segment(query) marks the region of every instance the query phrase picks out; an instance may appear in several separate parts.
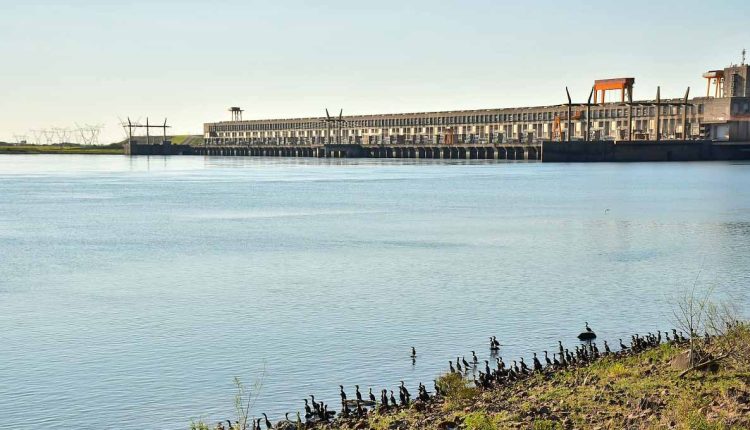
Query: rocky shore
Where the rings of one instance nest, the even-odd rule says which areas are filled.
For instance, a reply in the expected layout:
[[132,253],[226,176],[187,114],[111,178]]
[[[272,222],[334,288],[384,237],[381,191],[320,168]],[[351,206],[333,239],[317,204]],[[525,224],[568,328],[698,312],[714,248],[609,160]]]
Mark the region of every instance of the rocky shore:
[[444,375],[438,382],[446,392],[425,402],[415,400],[408,408],[390,409],[379,408],[363,417],[344,419],[314,426],[321,429],[441,429],[489,430],[494,429],[730,429],[750,429],[750,328],[745,324],[739,324],[720,337],[694,340],[695,357],[691,366],[689,342],[675,342],[663,343],[640,352],[623,352],[606,355],[588,364],[557,370],[546,369],[513,382],[481,389],[466,378],[456,374]]

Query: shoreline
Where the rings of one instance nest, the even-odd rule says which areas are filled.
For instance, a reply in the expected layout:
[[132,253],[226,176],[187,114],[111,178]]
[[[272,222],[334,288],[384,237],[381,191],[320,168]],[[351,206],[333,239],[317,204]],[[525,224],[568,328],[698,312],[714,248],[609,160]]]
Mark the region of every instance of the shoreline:
[[[471,381],[462,374],[462,381],[456,381],[455,373],[442,376],[437,382],[450,388],[441,396],[435,396],[421,404],[415,402],[407,407],[391,410],[381,408],[366,416],[347,418],[313,428],[338,429],[466,429],[473,430],[510,429],[621,429],[625,428],[722,429],[750,429],[750,357],[745,356],[744,362],[717,361],[709,366],[689,370],[689,339],[660,343],[650,334],[643,338],[644,346],[638,346],[638,338],[625,350],[601,353],[568,366],[547,366],[511,381],[492,382],[487,385]],[[725,335],[709,339],[699,338],[696,342],[700,363],[727,356],[740,340],[743,353],[750,345],[750,326],[743,323]]]
[[6,154],[10,155],[37,154],[62,154],[85,155],[123,155],[123,150],[122,146],[105,145],[85,147],[86,146],[71,146],[49,145],[0,145],[0,155]]
[[[273,429],[382,430],[449,430],[456,429],[479,430],[508,429],[556,430],[579,429],[748,429],[750,425],[750,324],[743,322],[714,337],[693,337],[695,361],[690,363],[690,340],[680,335],[672,338],[660,334],[634,335],[629,343],[614,351],[605,343],[601,350],[593,343],[570,352],[559,345],[535,357],[534,361],[523,364],[496,355],[497,364],[469,359],[471,367],[467,369],[452,369],[427,387],[394,388],[388,393],[374,389],[376,401],[371,401],[366,388],[362,391],[362,401],[357,401],[353,391],[342,395],[341,408],[315,399],[301,416],[290,413],[285,420],[271,424]],[[191,424],[193,430],[254,430],[263,428],[264,418],[252,421],[253,413],[245,417],[248,425],[208,425],[201,422]]]

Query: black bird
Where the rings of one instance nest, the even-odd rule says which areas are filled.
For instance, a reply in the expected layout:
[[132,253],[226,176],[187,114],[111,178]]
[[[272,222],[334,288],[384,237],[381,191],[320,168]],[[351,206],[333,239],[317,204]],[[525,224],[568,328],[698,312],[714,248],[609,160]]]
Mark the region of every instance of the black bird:
[[490,347],[491,351],[497,351],[499,350],[501,345],[500,344],[498,340],[497,340],[495,336],[491,336],[493,337],[490,337]]
[[416,355],[416,351],[414,347],[411,347],[411,357],[412,359],[416,358],[417,354]]
[[268,430],[272,429],[272,425],[270,421],[269,421],[267,416],[266,413],[262,413],[263,416],[265,421],[266,429]]
[[610,348],[606,340],[604,342],[605,352],[606,354],[610,354],[611,352]]
[[462,372],[462,368],[458,358],[457,356],[456,363],[456,367],[458,371],[458,372]]
[[548,355],[548,351],[545,350],[544,352],[546,364],[551,367],[553,364]]
[[472,354],[472,359],[475,364],[478,363],[478,359],[476,355],[475,351],[472,350],[471,352]]
[[359,390],[359,386],[357,385],[355,385],[355,395],[357,399],[358,402],[361,402],[362,400],[362,396]]
[[312,416],[312,411],[310,407],[307,399],[304,399],[305,407],[304,405],[305,413],[305,417],[308,418],[311,416]]
[[369,391],[369,398],[372,403],[375,404],[376,400],[376,399],[372,391],[372,389],[370,386]]
[[433,380],[434,384],[435,396],[438,396],[442,394],[441,390],[440,389],[438,383],[437,385],[437,380]]
[[462,357],[462,362],[464,366],[464,368],[468,370],[469,366],[470,367],[469,363],[465,360],[465,357]]
[[449,361],[450,374],[451,373],[456,373],[456,371],[453,365],[452,361]]
[[485,360],[485,373],[489,375],[491,373],[489,365],[489,361],[487,360]]
[[521,373],[526,374],[528,374],[530,369],[528,367],[524,361],[523,357],[522,356],[520,360],[521,368]]
[[589,326],[588,322],[586,322],[585,325],[585,331],[579,334],[578,337],[579,340],[592,340],[596,338],[596,334],[593,331]]
[[559,352],[558,356],[562,357],[564,354],[564,347],[562,345],[561,341],[558,341]]
[[402,391],[408,400],[411,397],[409,392],[407,388],[405,386],[404,381],[400,381],[400,391]]
[[537,372],[541,372],[542,370],[542,365],[538,358],[536,353],[533,353],[533,361],[534,371]]
[[622,341],[622,339],[619,339],[620,347],[622,351],[625,351],[629,349],[629,347],[625,345]]
[[396,401],[392,390],[390,390],[390,395],[389,400],[392,405],[396,406],[398,403]]
[[340,385],[340,395],[342,402],[346,402],[347,398],[347,397],[344,391],[343,385]]

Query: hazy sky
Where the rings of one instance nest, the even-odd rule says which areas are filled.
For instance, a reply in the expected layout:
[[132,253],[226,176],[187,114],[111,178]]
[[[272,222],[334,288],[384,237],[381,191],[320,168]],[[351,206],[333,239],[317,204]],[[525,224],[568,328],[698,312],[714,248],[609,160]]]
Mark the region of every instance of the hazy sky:
[[657,85],[662,85],[662,96],[681,96],[688,85],[697,96],[706,90],[702,72],[739,62],[742,47],[750,48],[750,0],[548,1],[446,0],[354,1],[172,1],[0,0],[0,140],[12,140],[14,134],[30,134],[27,130],[103,123],[105,142],[123,138],[117,117],[168,119],[177,134],[202,132],[202,122],[228,119],[227,107],[237,105],[246,109],[245,118],[320,116],[325,107],[350,114],[400,112],[558,104],[564,102],[564,86],[569,85],[574,98],[584,102],[595,78],[635,76],[635,98],[653,97]]

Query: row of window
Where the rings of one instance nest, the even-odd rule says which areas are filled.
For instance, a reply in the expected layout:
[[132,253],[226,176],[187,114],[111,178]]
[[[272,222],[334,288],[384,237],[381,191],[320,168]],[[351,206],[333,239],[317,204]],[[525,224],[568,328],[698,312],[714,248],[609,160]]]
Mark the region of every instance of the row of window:
[[[387,127],[400,126],[457,125],[463,124],[524,121],[552,121],[557,114],[562,118],[567,116],[566,112],[545,111],[545,112],[511,113],[505,114],[434,117],[420,117],[392,118],[346,121],[346,127],[360,128],[373,127],[383,128]],[[256,131],[306,129],[325,129],[326,125],[321,120],[311,122],[269,123],[221,124],[214,124],[209,126],[209,132],[230,131]],[[623,118],[627,116],[627,109],[620,108],[616,109],[592,109],[592,119],[603,118]],[[633,116],[654,116],[656,112],[656,107],[635,107],[633,111]],[[676,115],[681,113],[681,106],[661,106],[663,115]],[[695,113],[695,106],[688,106],[689,113]],[[339,126],[334,123],[330,128],[335,129]],[[585,110],[580,115],[585,119]],[[697,111],[702,112],[702,104]]]

